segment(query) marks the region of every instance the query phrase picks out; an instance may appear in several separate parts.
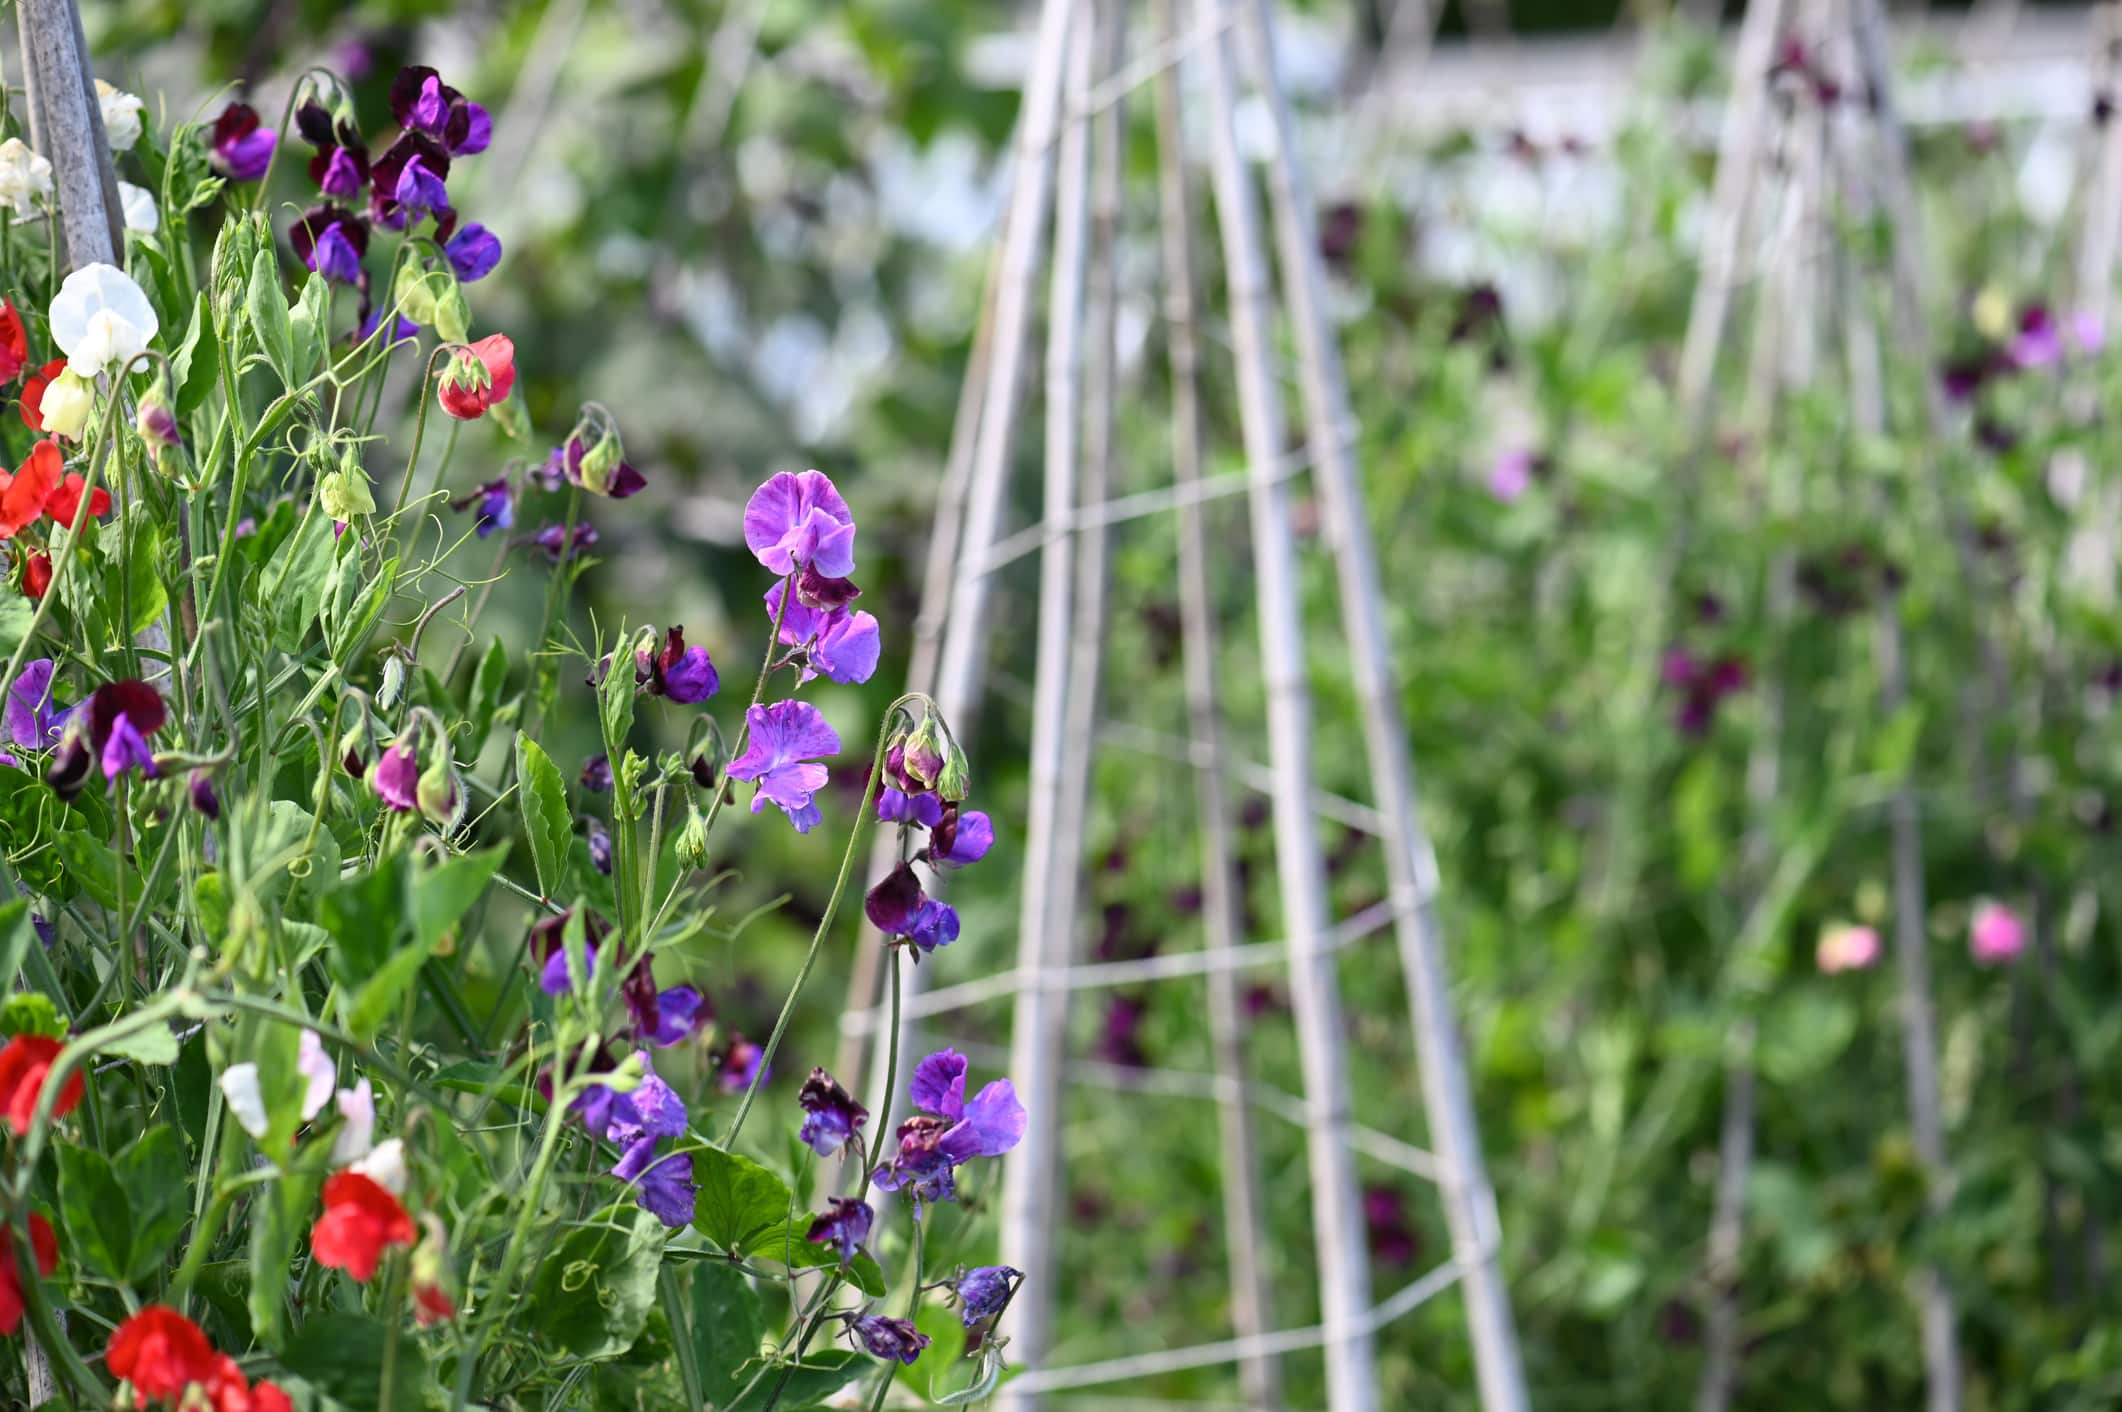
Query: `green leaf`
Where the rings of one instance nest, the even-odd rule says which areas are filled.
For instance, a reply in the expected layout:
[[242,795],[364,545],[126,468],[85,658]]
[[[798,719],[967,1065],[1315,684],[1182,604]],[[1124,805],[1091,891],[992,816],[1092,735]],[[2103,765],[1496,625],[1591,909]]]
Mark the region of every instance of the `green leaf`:
[[101,1052],[108,1055],[134,1060],[140,1063],[165,1067],[175,1063],[180,1052],[177,1037],[167,1024],[158,1024],[104,1045]]
[[600,718],[606,753],[616,771],[624,754],[624,747],[634,719],[636,688],[630,654],[625,651],[626,639],[622,637],[612,655],[613,666],[607,673],[600,690]]
[[34,614],[34,605],[21,593],[10,593],[0,601],[0,653],[11,655],[28,635]]
[[174,1126],[160,1125],[144,1133],[115,1162],[116,1179],[129,1202],[132,1237],[127,1278],[136,1283],[151,1280],[189,1219],[190,1190],[188,1166],[184,1141]]
[[364,642],[393,591],[400,560],[393,555],[367,580],[360,594],[341,616],[336,617],[335,658],[343,664]]
[[471,745],[474,754],[484,742],[491,728],[507,678],[508,658],[504,642],[498,635],[492,639],[477,668],[470,693]]
[[597,1224],[575,1229],[543,1260],[534,1283],[526,1318],[539,1346],[551,1355],[566,1354],[581,1360],[610,1358],[626,1351],[639,1336],[657,1297],[656,1282],[667,1233],[654,1215],[640,1210],[629,1227]]
[[748,1158],[712,1147],[694,1151],[694,1173],[698,1188],[693,1226],[730,1254],[749,1254],[755,1247],[755,1238],[787,1222],[792,1197],[789,1189],[776,1174]]
[[[804,1214],[791,1222],[779,1222],[753,1238],[746,1252],[769,1266],[785,1264],[797,1269],[833,1267],[838,1264],[838,1248],[827,1244],[813,1244],[807,1240],[810,1218]],[[859,1251],[846,1270],[850,1282],[871,1297],[881,1298],[887,1291],[880,1265],[868,1254]]]
[[132,1246],[132,1218],[127,1194],[119,1182],[110,1159],[95,1150],[62,1143],[55,1147],[59,1170],[59,1204],[72,1250],[89,1266],[111,1279],[128,1279]]
[[[321,1175],[290,1172],[253,1201],[250,1255],[250,1287],[246,1306],[257,1338],[271,1348],[282,1349],[288,1340],[286,1294],[301,1241],[315,1216],[313,1210],[322,1182]],[[326,1380],[295,1360],[293,1347],[283,1350],[283,1360],[297,1371],[322,1383]],[[307,1321],[298,1342],[310,1340],[324,1321],[349,1316],[329,1315]],[[375,1403],[353,1398],[350,1406],[371,1406]],[[417,1400],[402,1405],[418,1406]]]
[[741,1389],[737,1370],[758,1358],[765,1326],[761,1298],[748,1277],[733,1264],[717,1261],[697,1262],[692,1274],[692,1322],[704,1396],[717,1408],[729,1404]]
[[[61,866],[70,881],[104,907],[115,909],[118,903],[118,879],[121,860],[112,849],[83,830],[70,829],[58,835],[54,845]],[[127,891],[136,898],[138,885],[136,881]]]
[[517,732],[516,755],[518,790],[541,896],[549,900],[560,891],[572,830],[565,785],[559,772],[545,751],[522,731]]
[[414,947],[429,952],[485,892],[509,849],[506,843],[492,848],[460,855],[434,867],[415,872],[410,881],[408,908],[414,927]]
[[1770,1003],[1761,1021],[1756,1057],[1762,1074],[1777,1084],[1795,1084],[1814,1078],[1838,1059],[1855,1035],[1859,1019],[1852,1002],[1840,995],[1807,985],[1779,996]]
[[31,920],[28,899],[16,898],[0,906],[0,989],[12,986],[31,945],[36,944],[34,924]]
[[246,312],[262,352],[286,385],[291,388],[298,382],[294,368],[293,337],[288,305],[282,286],[275,252],[267,247],[259,251],[253,263],[246,292]]
[[295,382],[305,380],[329,341],[328,329],[331,294],[329,282],[320,274],[312,272],[305,283],[291,317],[291,339]]
[[[791,1364],[760,1358],[739,1369],[739,1386],[751,1383],[755,1375],[764,1370],[749,1394],[731,1402],[724,1412],[764,1412],[778,1385],[781,1390],[777,1408],[818,1403],[863,1374],[871,1365],[864,1357],[846,1349],[813,1354],[803,1362]],[[782,1378],[784,1368],[789,1372],[784,1383]]]
[[9,995],[4,1004],[0,1004],[0,1036],[12,1037],[19,1034],[32,1034],[63,1040],[69,1031],[66,1021],[50,998],[41,992],[19,992]]
[[335,561],[332,527],[328,517],[313,506],[267,568],[263,585],[263,601],[271,607],[275,624],[275,645],[289,653],[297,650],[320,609]]
[[172,359],[171,372],[176,413],[181,417],[190,416],[212,392],[218,376],[219,351],[207,294],[202,290],[196,296],[190,322],[181,344]]
[[162,616],[168,600],[158,570],[160,538],[153,512],[145,502],[136,500],[126,507],[121,524],[125,584],[130,595],[130,635],[137,635]]
[[326,1394],[349,1408],[374,1408],[384,1405],[383,1369],[388,1362],[392,1368],[389,1405],[411,1412],[425,1405],[423,1390],[428,1381],[421,1344],[409,1331],[399,1330],[394,1352],[388,1350],[390,1332],[384,1324],[357,1313],[335,1311],[311,1316],[293,1340],[281,1351],[281,1362]]

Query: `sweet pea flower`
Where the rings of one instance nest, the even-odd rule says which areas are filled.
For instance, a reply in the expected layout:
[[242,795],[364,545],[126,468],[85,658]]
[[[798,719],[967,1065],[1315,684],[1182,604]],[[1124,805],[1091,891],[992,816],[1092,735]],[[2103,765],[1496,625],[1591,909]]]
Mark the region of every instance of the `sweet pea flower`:
[[120,90],[102,79],[96,79],[94,85],[109,147],[114,153],[129,150],[136,144],[144,130],[142,118],[144,103],[140,97]]
[[334,1167],[347,1166],[367,1159],[374,1149],[373,1138],[376,1120],[373,1090],[369,1078],[363,1077],[350,1089],[341,1089],[334,1095],[334,1104],[343,1123],[335,1137],[330,1159]]
[[1816,944],[1816,966],[1822,974],[1835,974],[1843,971],[1867,969],[1877,961],[1881,953],[1880,937],[1876,929],[1868,926],[1839,924],[1823,929]]
[[2023,311],[2008,347],[2008,353],[2014,365],[2023,370],[2032,370],[2051,366],[2063,358],[2063,332],[2045,305],[2033,305]]
[[991,817],[984,811],[975,810],[959,813],[955,803],[940,807],[938,823],[932,827],[932,843],[925,856],[930,865],[938,869],[957,868],[977,862],[987,854],[995,840]]
[[5,206],[16,220],[27,220],[35,214],[38,202],[49,206],[53,191],[53,169],[49,161],[29,148],[20,138],[10,138],[0,144],[0,206]]
[[682,626],[673,626],[667,631],[664,645],[654,654],[643,648],[636,651],[636,681],[650,695],[664,696],[677,704],[696,704],[712,696],[719,689],[719,676],[705,648],[685,644]]
[[799,1140],[821,1156],[830,1156],[855,1137],[866,1122],[869,1111],[823,1068],[814,1068],[799,1091],[799,1102],[806,1115],[799,1132]]
[[490,146],[492,131],[491,117],[484,106],[466,99],[458,90],[442,82],[434,69],[424,66],[406,66],[394,78],[389,92],[393,115],[401,128],[441,142],[454,155],[475,155]]
[[1012,1296],[1017,1282],[1023,1278],[1022,1272],[1005,1265],[973,1268],[960,1275],[951,1287],[961,1306],[961,1318],[965,1327],[970,1329],[1000,1313]]
[[160,212],[153,193],[142,187],[120,180],[118,186],[125,230],[141,234],[155,234],[160,228]]
[[594,546],[600,537],[594,527],[585,521],[574,524],[571,528],[560,524],[547,525],[523,542],[539,550],[555,565],[576,557],[585,550]]
[[483,540],[495,530],[510,528],[514,522],[515,493],[508,477],[503,475],[478,487],[470,494],[450,502],[452,509],[460,511],[476,506],[478,513],[474,528],[477,536]]
[[[83,506],[86,481],[82,474],[70,472],[63,477],[46,500],[45,513],[62,526],[72,528]],[[87,512],[91,518],[100,518],[110,512],[113,502],[107,490],[100,486],[86,497]]]
[[36,407],[41,421],[41,429],[54,436],[72,440],[79,440],[94,409],[94,386],[87,378],[68,368],[41,387]]
[[448,192],[442,177],[429,168],[422,157],[414,154],[400,170],[393,191],[393,199],[409,213],[435,212],[449,206]]
[[336,282],[359,286],[363,281],[363,261],[368,247],[369,231],[367,223],[341,207],[329,203],[308,209],[289,231],[290,245],[306,267]]
[[853,1336],[872,1355],[888,1361],[896,1360],[905,1365],[913,1364],[930,1342],[929,1337],[919,1332],[910,1320],[880,1315],[865,1315],[851,1318],[848,1327]]
[[851,1262],[861,1246],[868,1238],[874,1223],[874,1211],[866,1202],[842,1197],[829,1197],[829,1211],[814,1217],[806,1233],[807,1243],[836,1247],[842,1266]]
[[[0,1231],[0,1334],[12,1336],[19,1330],[26,1307],[22,1276],[15,1263],[14,1244],[11,1231]],[[38,1277],[51,1275],[58,1265],[58,1250],[55,1232],[46,1217],[33,1212],[28,1216],[27,1229]]]
[[728,777],[757,783],[751,811],[756,814],[771,802],[784,810],[800,834],[822,821],[822,812],[813,801],[813,794],[827,784],[830,772],[817,759],[837,754],[842,747],[838,735],[815,707],[805,702],[787,701],[749,707],[746,714],[747,749],[727,766]]
[[829,578],[846,578],[854,569],[852,548],[855,530],[851,512],[829,478],[817,470],[798,473],[779,472],[755,490],[744,509],[743,522],[746,544],[765,568],[784,576],[806,566]]
[[5,727],[9,740],[15,745],[30,749],[50,749],[57,745],[68,712],[53,708],[51,685],[55,669],[53,658],[38,658],[26,662],[10,685],[5,706]]
[[[139,285],[115,266],[101,262],[84,265],[66,277],[48,312],[52,339],[68,357],[68,371],[87,379],[119,370],[145,350],[160,328],[156,311]],[[47,402],[46,417],[52,414]]]
[[28,349],[26,332],[18,311],[11,301],[0,296],[0,384],[11,382],[24,371],[28,362]]
[[899,1128],[900,1148],[895,1158],[872,1173],[872,1180],[884,1191],[906,1191],[916,1203],[954,1200],[954,1168],[978,1156],[1000,1156],[1017,1146],[1024,1133],[1028,1116],[1007,1078],[989,1083],[971,1101],[965,1098],[967,1059],[949,1049],[929,1055],[915,1069],[908,1096],[920,1113]]
[[2026,946],[2026,928],[2020,917],[2010,908],[1991,900],[1983,900],[1974,909],[1970,923],[1969,944],[1972,957],[1978,964],[1987,965],[2007,963],[2017,958]]
[[[14,1035],[0,1051],[0,1111],[18,1138],[28,1133],[46,1082],[63,1046],[56,1038],[27,1032]],[[78,1105],[85,1092],[84,1069],[77,1065],[68,1076],[52,1108],[51,1117],[55,1120],[65,1117]]]
[[359,1284],[372,1279],[387,1249],[413,1246],[418,1230],[397,1197],[380,1182],[363,1172],[349,1169],[335,1173],[325,1183],[323,1194],[324,1211],[311,1230],[312,1254],[321,1265],[344,1270]]
[[461,284],[481,280],[495,268],[503,254],[500,240],[481,223],[471,222],[463,226],[444,246],[444,253]]
[[765,1053],[762,1047],[746,1038],[741,1032],[733,1032],[719,1058],[718,1086],[726,1093],[739,1093],[751,1088],[755,1084],[764,1084],[771,1076],[765,1065]]
[[1523,448],[1514,448],[1501,453],[1491,465],[1487,478],[1487,486],[1491,495],[1500,502],[1507,504],[1517,501],[1531,487],[1537,459],[1534,453]]
[[344,118],[335,120],[329,110],[312,98],[304,101],[294,113],[298,131],[315,151],[308,168],[311,178],[325,195],[342,200],[352,199],[368,181],[370,176],[367,146],[354,122]]
[[940,822],[943,805],[939,797],[931,792],[910,794],[896,787],[888,786],[880,791],[876,805],[876,817],[879,822],[895,822],[932,829]]
[[106,1346],[105,1365],[110,1373],[130,1384],[138,1402],[166,1399],[175,1404],[192,1384],[204,1384],[214,1370],[215,1354],[202,1329],[178,1311],[164,1305],[150,1304],[127,1318],[114,1330]]
[[214,168],[232,181],[249,182],[261,179],[269,168],[277,136],[274,130],[263,127],[258,112],[248,104],[231,101],[216,118],[209,137],[210,161]]
[[490,407],[508,398],[516,376],[513,341],[503,334],[493,334],[455,352],[449,367],[440,376],[440,403],[447,414],[462,421],[481,418]]
[[779,643],[806,650],[800,680],[806,683],[821,673],[837,683],[852,684],[868,681],[881,655],[878,621],[866,611],[853,611],[843,605],[826,612],[804,603],[800,594],[786,602],[789,579],[776,581],[764,596],[769,622],[780,620]]
[[[445,183],[451,167],[449,152],[434,138],[416,131],[406,131],[369,166],[369,218],[391,230],[403,230],[413,213],[403,204],[399,192],[406,170],[417,162],[424,176],[415,176],[410,194],[422,196],[425,182]],[[446,240],[450,232],[442,226],[454,223],[454,212],[449,209],[445,198],[435,203],[438,240]]]
[[42,514],[53,492],[62,482],[63,456],[56,441],[46,439],[35,444],[23,463],[12,475],[0,471],[0,540],[12,539]]
[[378,759],[371,772],[371,786],[388,808],[395,812],[410,812],[418,807],[417,793],[420,774],[417,756],[410,740],[401,740],[383,753]]
[[612,1175],[635,1186],[637,1203],[670,1229],[682,1228],[690,1223],[694,1215],[697,1186],[692,1177],[693,1166],[691,1153],[673,1153],[652,1161],[657,1144],[653,1137],[638,1140],[630,1145],[611,1171]]

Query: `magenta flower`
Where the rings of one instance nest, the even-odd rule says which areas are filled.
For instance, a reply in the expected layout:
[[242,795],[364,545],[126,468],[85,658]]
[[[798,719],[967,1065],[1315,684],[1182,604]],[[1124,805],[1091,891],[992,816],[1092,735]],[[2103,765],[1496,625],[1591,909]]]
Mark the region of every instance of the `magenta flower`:
[[801,591],[782,608],[789,580],[785,578],[774,583],[764,597],[769,621],[780,617],[779,643],[806,649],[800,681],[807,682],[821,673],[835,682],[850,684],[866,682],[875,670],[881,653],[878,621],[866,611],[854,611],[843,605],[826,610],[808,605]]
[[241,183],[261,179],[269,166],[276,139],[276,132],[262,127],[258,113],[248,104],[233,102],[226,106],[216,119],[209,140],[211,164],[227,178]]
[[752,494],[743,514],[745,542],[765,568],[786,576],[800,568],[812,568],[828,578],[844,578],[852,573],[855,528],[849,508],[828,477],[815,469],[798,473],[778,472]]
[[2009,343],[2008,352],[2013,365],[2024,370],[2044,368],[2059,362],[2063,355],[2062,331],[2045,306],[2033,305],[2022,311],[2017,331]]
[[1496,500],[1507,504],[1517,501],[1531,486],[1536,465],[1536,457],[1531,451],[1515,447],[1499,455],[1491,465],[1487,478],[1487,488]]
[[1985,899],[1975,907],[1971,918],[1969,942],[1971,955],[1978,964],[1987,965],[2007,963],[2017,958],[2026,947],[2026,927],[2015,912],[1999,903]]
[[806,833],[823,818],[812,796],[828,783],[829,771],[815,760],[837,754],[842,747],[838,735],[812,704],[796,701],[784,701],[765,706],[751,706],[746,713],[747,748],[725,771],[731,778],[756,782],[758,788],[751,806],[755,815],[769,802],[784,809],[798,833]]
[[371,770],[371,785],[387,807],[396,812],[410,812],[418,807],[417,791],[420,771],[416,753],[410,741],[401,740],[383,753]]
[[1816,965],[1821,974],[1836,974],[1844,971],[1866,969],[1875,964],[1881,953],[1881,941],[1876,928],[1860,925],[1836,925],[1823,929],[1816,944]]

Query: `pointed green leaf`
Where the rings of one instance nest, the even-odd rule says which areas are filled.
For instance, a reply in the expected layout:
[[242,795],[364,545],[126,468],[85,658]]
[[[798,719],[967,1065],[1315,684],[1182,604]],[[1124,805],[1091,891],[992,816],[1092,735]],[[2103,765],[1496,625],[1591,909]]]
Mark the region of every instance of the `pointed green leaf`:
[[298,382],[294,370],[293,336],[288,305],[282,286],[275,252],[268,248],[259,251],[253,263],[246,292],[245,308],[262,353],[287,386],[292,387]]
[[572,826],[565,786],[560,773],[542,747],[519,730],[516,745],[518,793],[541,895],[551,900],[561,889]]
[[171,378],[177,415],[186,418],[205,402],[216,384],[219,364],[219,349],[207,295],[202,291],[196,295],[189,326],[171,364]]

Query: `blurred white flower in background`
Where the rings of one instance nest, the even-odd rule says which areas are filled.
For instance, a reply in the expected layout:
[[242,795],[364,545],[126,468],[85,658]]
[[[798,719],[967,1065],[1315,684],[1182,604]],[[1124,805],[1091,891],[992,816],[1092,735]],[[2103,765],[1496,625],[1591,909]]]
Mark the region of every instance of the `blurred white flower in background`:
[[143,133],[142,111],[145,103],[139,96],[122,91],[102,79],[96,79],[95,85],[108,143],[112,151],[125,151],[133,147]]
[[0,205],[7,206],[16,219],[25,219],[34,214],[34,202],[41,198],[48,201],[53,189],[53,170],[49,161],[31,150],[17,137],[0,142]]
[[154,234],[159,228],[159,210],[152,194],[145,188],[120,180],[118,183],[125,229],[144,234]]

